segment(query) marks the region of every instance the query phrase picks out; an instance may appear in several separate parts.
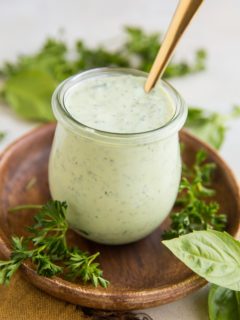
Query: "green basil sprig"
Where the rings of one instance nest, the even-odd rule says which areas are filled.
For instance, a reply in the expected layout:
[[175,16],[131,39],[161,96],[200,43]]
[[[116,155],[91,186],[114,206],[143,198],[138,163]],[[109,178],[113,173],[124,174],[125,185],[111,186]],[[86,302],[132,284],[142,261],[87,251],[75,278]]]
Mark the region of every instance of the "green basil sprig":
[[202,277],[213,284],[210,289],[208,301],[209,316],[210,320],[240,320],[240,242],[225,232],[209,230],[207,231],[196,231],[186,235],[170,240],[163,241],[163,244],[168,247],[172,253],[184,263],[192,270]]
[[240,243],[228,234],[225,232],[212,231],[203,231],[195,232],[167,241],[163,241],[163,244],[169,248],[175,255],[191,269],[199,275],[207,280],[207,281],[232,290],[240,291]]
[[235,291],[215,285],[212,285],[210,289],[208,300],[209,310],[209,316],[210,320],[239,320],[240,318],[240,293],[239,291]]

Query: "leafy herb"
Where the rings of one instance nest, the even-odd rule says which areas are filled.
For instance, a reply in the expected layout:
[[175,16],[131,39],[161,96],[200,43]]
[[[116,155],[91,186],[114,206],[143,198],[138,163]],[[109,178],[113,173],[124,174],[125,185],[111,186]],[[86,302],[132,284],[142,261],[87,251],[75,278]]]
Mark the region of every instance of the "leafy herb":
[[23,70],[15,74],[8,79],[5,84],[5,100],[14,111],[24,119],[29,120],[50,121],[54,119],[50,106],[51,96],[57,84],[50,74],[43,70],[37,68],[35,69]]
[[208,303],[209,313],[210,320],[237,320],[240,316],[240,242],[235,239],[227,233],[210,230],[208,231],[197,231],[171,240],[163,241],[163,244],[178,258],[192,270],[202,277],[213,284],[215,284],[210,288]]
[[[58,83],[70,76],[84,70],[97,67],[110,66],[130,67],[139,69],[145,71],[149,71],[150,67],[162,41],[160,33],[154,33],[148,34],[139,28],[125,27],[125,41],[116,51],[111,51],[102,46],[92,49],[87,46],[83,41],[79,40],[75,41],[75,48],[72,52],[63,41],[54,39],[47,39],[44,45],[36,54],[20,56],[16,63],[6,62],[0,71],[1,78],[5,80],[1,95],[3,99],[18,115],[27,120],[48,121],[53,120],[53,117],[50,104],[52,92],[53,92]],[[185,62],[171,63],[166,70],[165,75],[167,78],[184,76],[184,75],[201,71],[205,66],[206,54],[202,49],[196,52],[195,62],[192,64]]]
[[95,254],[90,256],[84,252],[80,251],[81,250],[74,248],[69,254],[69,261],[65,264],[67,264],[69,270],[69,274],[68,274],[71,279],[75,279],[79,277],[83,280],[84,283],[91,281],[96,287],[99,283],[102,287],[107,287],[109,283],[109,282],[102,277],[102,272],[99,268],[99,263],[93,263],[94,260],[98,257],[100,253],[98,252]]
[[227,218],[225,214],[219,214],[219,204],[213,201],[207,202],[206,198],[213,196],[215,193],[214,189],[210,188],[212,175],[215,168],[215,164],[206,162],[206,154],[203,150],[197,151],[195,163],[192,168],[183,167],[183,176],[181,181],[179,190],[180,192],[176,203],[182,208],[179,211],[175,212],[171,215],[171,222],[170,229],[163,233],[163,239],[169,239],[177,237],[181,235],[187,234],[195,230],[204,230],[213,229],[221,231],[225,229],[227,221]]
[[0,261],[0,284],[8,284],[13,275],[18,269],[23,261],[28,258],[29,258],[30,254],[30,253],[27,252],[26,244],[24,243],[23,238],[16,237],[12,237],[12,250],[11,259],[8,261]]
[[210,289],[208,298],[209,312],[209,316],[210,320],[239,320],[240,318],[240,302],[239,298],[240,296],[240,292],[234,291],[231,290],[226,288],[220,287],[216,285],[212,285]]
[[5,132],[0,132],[0,141],[3,140],[6,134]]
[[[44,252],[45,253],[55,260],[63,259],[67,254],[68,250],[66,240],[66,233],[68,229],[68,224],[66,220],[66,214],[67,206],[66,202],[50,201],[42,207],[38,214],[36,214],[34,218],[35,224],[27,229],[33,234],[30,238],[34,245],[41,249],[40,253]],[[40,255],[39,257],[40,261],[41,259]]]
[[[63,268],[57,265],[53,262],[52,262],[50,257],[49,254],[41,253],[44,249],[43,247],[40,247],[40,250],[38,250],[34,251],[32,256],[31,257],[32,260],[35,265],[36,265],[37,269],[37,273],[42,276],[51,277],[58,274],[63,273]],[[52,259],[54,260],[53,256]]]
[[188,129],[194,134],[217,149],[221,147],[224,141],[227,128],[227,124],[231,119],[235,118],[240,117],[240,107],[236,106],[232,109],[231,114],[225,115],[215,112],[207,112],[202,109],[193,107],[189,109],[188,117],[185,126]]
[[[137,69],[149,72],[152,64],[161,45],[163,39],[160,33],[153,33],[149,34],[145,33],[142,29],[134,27],[125,27],[127,39],[120,50],[121,53],[125,56],[128,61],[128,66],[133,67]],[[171,62],[168,66],[164,74],[164,78],[180,77],[201,71],[205,69],[206,57],[207,57],[206,52],[202,49],[195,52],[195,60],[192,65],[185,61],[182,61],[177,63]]]
[[196,51],[195,56],[195,63],[192,65],[188,65],[190,64],[185,61],[186,62],[173,63],[173,62],[169,65],[164,74],[164,77],[167,78],[178,77],[182,77],[182,76],[195,73],[205,70],[206,59],[207,55],[205,50],[201,49]]
[[227,233],[213,230],[209,231],[198,231],[167,241],[163,241],[163,244],[169,248],[173,253],[176,256],[192,270],[211,283],[233,290],[240,291],[240,242],[236,240]]
[[[129,67],[134,68],[148,72],[162,42],[162,37],[160,33],[146,33],[141,28],[131,27],[125,27],[125,40],[117,50],[111,51],[103,46],[99,46],[93,49],[88,47],[82,40],[77,40],[73,52],[63,41],[56,39],[47,39],[43,46],[36,54],[20,56],[16,63],[6,62],[0,71],[0,77],[5,81],[1,93],[3,99],[18,115],[27,120],[35,120],[45,122],[54,120],[50,104],[52,94],[57,85],[66,78],[81,71],[97,67],[112,66]],[[226,116],[215,112],[209,113],[194,107],[189,109],[189,114],[186,126],[191,132],[210,144],[216,148],[219,148],[223,142],[227,127],[227,122],[233,117],[240,116],[240,108],[235,108],[231,114]],[[198,72],[205,69],[206,59],[206,52],[202,49],[195,52],[195,61],[191,64],[185,61],[175,62],[171,62],[166,69],[164,76],[166,78],[179,77]]]
[[[125,40],[118,50],[112,51],[102,46],[93,49],[88,47],[83,41],[79,40],[75,41],[75,48],[72,52],[63,41],[55,39],[47,39],[43,46],[36,54],[20,56],[16,63],[6,62],[0,71],[0,77],[5,81],[1,93],[3,99],[18,115],[27,120],[35,120],[45,122],[54,120],[50,104],[52,93],[59,83],[68,77],[81,71],[97,67],[110,66],[131,67],[148,72],[162,42],[162,38],[160,33],[153,33],[147,34],[141,28],[125,27]],[[233,117],[240,116],[240,108],[235,108],[231,114],[226,116],[215,112],[208,113],[199,108],[194,107],[189,109],[189,114],[186,127],[193,133],[216,148],[220,147],[224,139],[227,127],[227,122]],[[185,61],[175,62],[171,62],[168,66],[164,74],[165,78],[180,77],[189,74],[198,72],[205,69],[206,57],[206,52],[201,49],[195,52],[195,60],[192,65]]]
[[[102,277],[102,272],[99,268],[99,264],[94,262],[100,253],[90,255],[77,249],[73,249],[68,247],[66,239],[66,233],[68,229],[68,224],[66,220],[67,205],[66,202],[50,201],[46,205],[40,206],[40,210],[34,217],[34,224],[27,228],[32,235],[26,238],[12,237],[12,253],[9,261],[0,261],[0,284],[8,284],[11,278],[25,260],[30,259],[35,264],[37,273],[43,276],[51,277],[58,274],[63,274],[67,277],[75,278],[81,278],[84,283],[90,282],[95,286],[100,285],[104,287],[108,286],[109,282]],[[39,209],[39,206],[33,205],[17,206],[13,211],[25,209]]]

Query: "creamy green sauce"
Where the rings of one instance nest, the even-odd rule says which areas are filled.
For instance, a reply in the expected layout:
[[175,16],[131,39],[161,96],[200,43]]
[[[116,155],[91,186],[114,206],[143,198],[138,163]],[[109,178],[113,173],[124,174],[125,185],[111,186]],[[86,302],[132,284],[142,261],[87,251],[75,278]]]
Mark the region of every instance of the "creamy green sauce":
[[172,101],[166,91],[158,84],[148,95],[144,91],[145,78],[126,75],[119,76],[92,78],[79,83],[70,89],[65,99],[65,107],[74,119],[87,126],[104,131],[115,133],[134,133],[148,131],[156,129],[167,123],[174,116],[174,109]]
[[[144,237],[154,230],[166,217],[170,211],[175,201],[178,189],[181,171],[181,165],[177,132],[167,138],[144,142],[140,139],[130,144],[117,141],[107,143],[98,136],[89,138],[85,129],[75,127],[70,129],[63,121],[59,121],[56,131],[49,164],[49,180],[51,193],[54,199],[65,200],[70,204],[67,219],[72,227],[85,237],[98,242],[108,244],[120,244],[132,242]],[[166,123],[173,117],[174,109],[172,101],[165,90],[159,85],[149,94],[145,94],[143,90],[144,79],[137,76],[117,76],[99,77],[85,80],[70,88],[65,96],[65,106],[70,114],[78,121],[92,128],[117,133],[133,133],[147,131],[158,128]]]

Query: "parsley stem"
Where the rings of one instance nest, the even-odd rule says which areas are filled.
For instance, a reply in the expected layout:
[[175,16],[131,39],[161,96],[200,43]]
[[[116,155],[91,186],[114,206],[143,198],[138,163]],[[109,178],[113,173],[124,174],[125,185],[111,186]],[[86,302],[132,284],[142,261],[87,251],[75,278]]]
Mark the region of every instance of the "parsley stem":
[[38,210],[42,209],[43,205],[21,205],[8,209],[8,212],[14,212],[22,210],[33,209]]
[[89,257],[90,258],[88,262],[88,266],[89,265],[101,254],[98,252]]

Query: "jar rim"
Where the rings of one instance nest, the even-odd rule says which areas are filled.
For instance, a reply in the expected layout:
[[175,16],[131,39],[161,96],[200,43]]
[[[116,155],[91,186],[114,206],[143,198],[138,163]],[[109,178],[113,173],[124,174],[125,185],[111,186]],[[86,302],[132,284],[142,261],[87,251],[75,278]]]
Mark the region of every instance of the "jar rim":
[[118,133],[105,131],[88,126],[75,119],[67,109],[65,105],[65,97],[68,90],[79,82],[94,77],[113,75],[127,75],[140,76],[146,78],[148,73],[134,69],[128,68],[105,67],[103,68],[96,68],[81,72],[68,78],[59,85],[55,90],[52,97],[52,104],[53,112],[57,120],[65,124],[76,133],[79,129],[79,133],[87,135],[90,138],[99,138],[106,140],[112,141],[117,139],[123,142],[128,142],[131,140],[135,140],[140,138],[144,140],[155,139],[158,135],[158,138],[164,138],[171,135],[171,134],[179,131],[183,126],[186,120],[187,114],[187,108],[186,103],[174,87],[165,80],[159,80],[161,85],[167,92],[174,103],[175,111],[172,117],[164,124],[156,128],[150,130],[131,133]]

